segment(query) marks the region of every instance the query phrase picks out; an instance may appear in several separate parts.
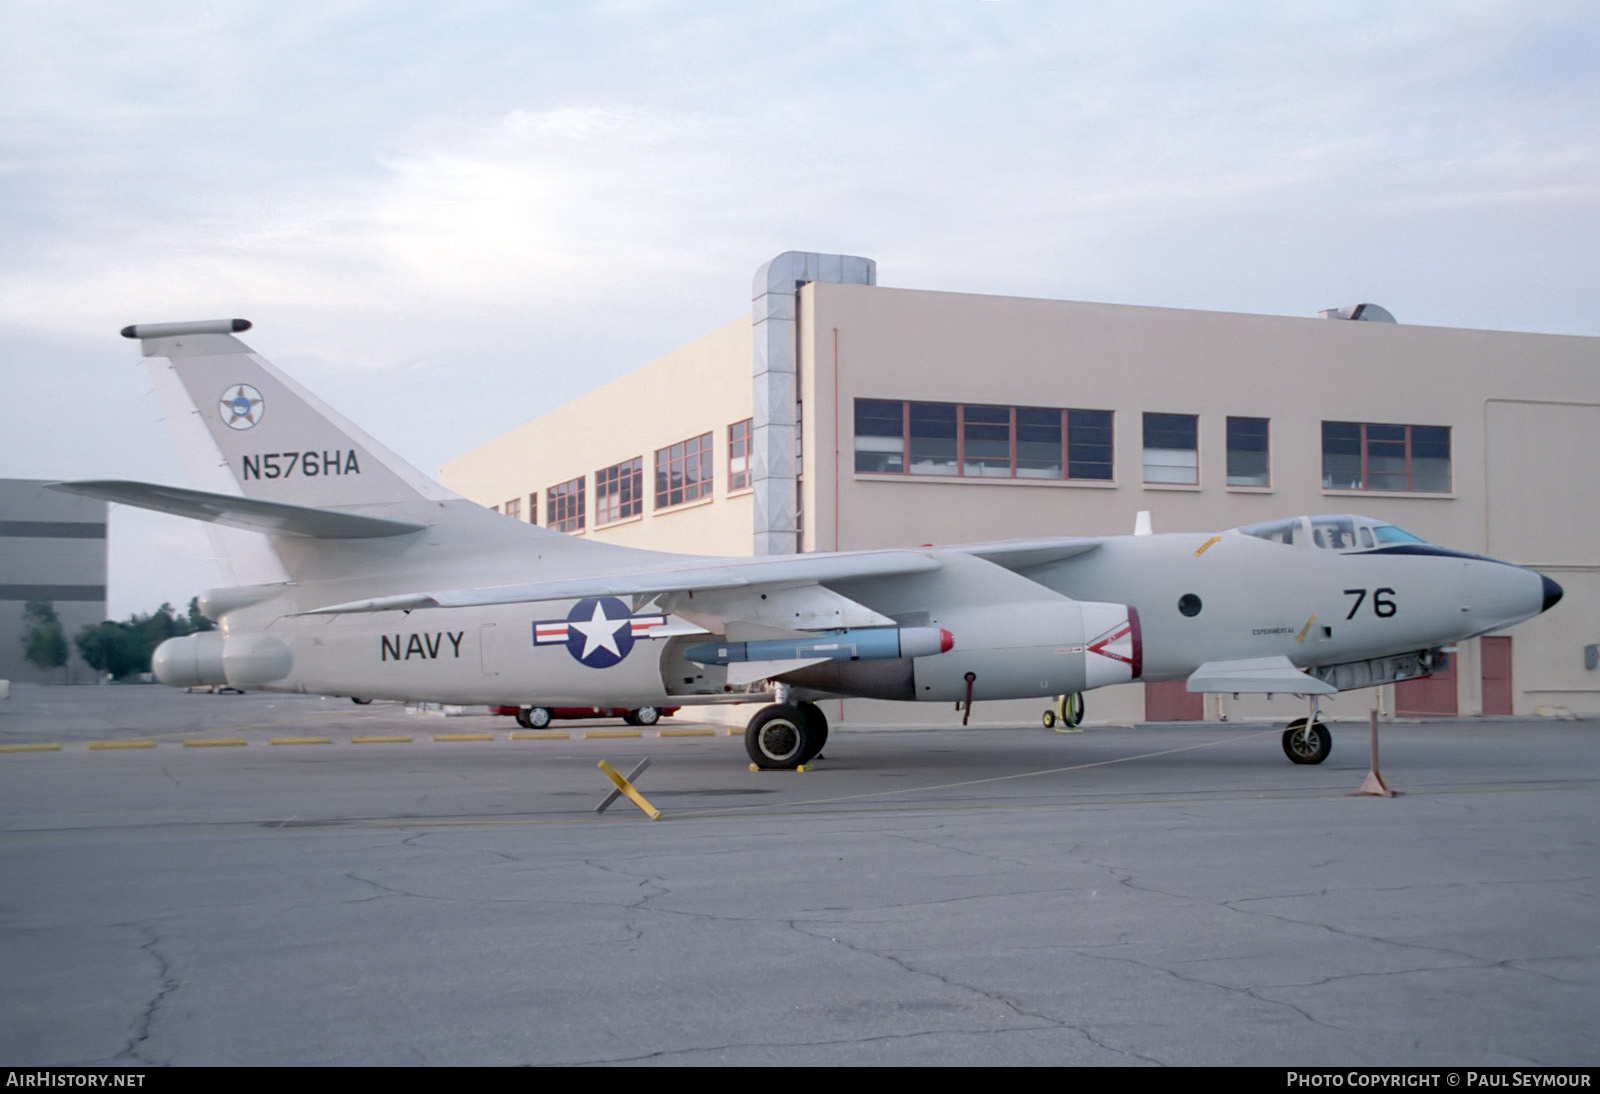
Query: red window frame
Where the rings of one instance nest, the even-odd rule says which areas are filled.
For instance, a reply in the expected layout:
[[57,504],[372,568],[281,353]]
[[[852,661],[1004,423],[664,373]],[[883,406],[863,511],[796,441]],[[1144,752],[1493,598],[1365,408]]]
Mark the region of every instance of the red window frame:
[[728,428],[728,489],[732,491],[748,488],[751,484],[751,450],[753,419],[748,418],[742,421],[730,424]]
[[[1114,412],[1089,408],[1061,408],[988,404],[958,404],[921,401],[873,399],[856,402],[899,403],[901,410],[901,471],[862,471],[863,474],[884,474],[910,477],[929,476],[1032,481],[1115,482]],[[955,447],[953,472],[913,470],[912,409],[915,405],[955,410]],[[1059,473],[1054,475],[1017,474],[1020,446],[1018,440],[1020,411],[1059,416]],[[1105,461],[1093,460],[1081,455],[1074,461],[1071,418],[1075,414],[1106,415],[1106,427],[1112,431]],[[1006,474],[967,473],[968,460],[996,460],[998,456],[970,456],[969,443],[981,443],[984,438],[972,436],[974,431],[1003,428],[1007,434]],[[986,411],[1006,411],[1006,422],[969,419],[968,409]],[[1080,468],[1105,466],[1106,475],[1073,475],[1075,464]],[[1085,423],[1084,429],[1096,428]]]
[[[1349,489],[1371,492],[1448,494],[1454,489],[1454,455],[1453,430],[1447,426],[1339,421],[1324,421],[1322,445],[1323,465],[1323,489]],[[1329,470],[1329,427],[1355,428],[1357,432],[1355,439],[1359,447],[1359,484],[1345,485],[1333,480],[1336,473]],[[1444,438],[1445,482],[1443,486],[1417,486],[1416,459],[1441,459],[1417,455],[1417,429],[1442,433]],[[1395,470],[1374,470],[1373,446],[1404,444],[1403,472]],[[1372,429],[1404,431],[1401,437],[1372,437]],[[1375,486],[1374,480],[1403,477],[1404,483],[1398,486]],[[1334,453],[1347,457],[1351,453]]]
[[714,482],[713,445],[713,434],[709,432],[656,451],[656,472],[655,509],[662,510],[675,507],[712,496]]
[[547,510],[549,517],[549,527],[561,532],[574,533],[583,531],[585,527],[586,508],[585,503],[585,475],[549,488],[547,492]]
[[642,455],[595,472],[595,522],[598,526],[642,515]]

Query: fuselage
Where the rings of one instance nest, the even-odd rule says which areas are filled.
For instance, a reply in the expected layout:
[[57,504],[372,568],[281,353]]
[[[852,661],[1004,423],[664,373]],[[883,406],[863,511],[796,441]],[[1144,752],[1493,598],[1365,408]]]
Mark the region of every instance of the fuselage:
[[[1302,669],[1424,651],[1511,625],[1545,610],[1561,592],[1552,581],[1522,567],[1439,548],[1364,518],[1318,516],[1218,533],[1109,537],[1070,558],[1016,571],[954,549],[929,551],[941,566],[926,572],[828,583],[832,589],[903,626],[946,630],[954,639],[950,651],[913,658],[833,662],[803,667],[785,678],[802,693],[932,701],[1029,697],[1084,690],[1110,683],[1183,679],[1203,663],[1283,655]],[[225,612],[222,633],[173,641],[157,659],[157,675],[172,684],[226,682],[263,689],[461,703],[634,706],[736,700],[750,688],[729,683],[728,666],[695,662],[684,654],[705,646],[707,632],[679,618],[610,597],[425,610],[306,615],[316,602],[337,603],[351,592],[343,583],[319,593],[296,585]],[[478,567],[472,573],[485,584],[510,584],[528,575]],[[1094,652],[1094,638],[1120,629],[1117,645]],[[381,589],[381,575],[362,582]]]

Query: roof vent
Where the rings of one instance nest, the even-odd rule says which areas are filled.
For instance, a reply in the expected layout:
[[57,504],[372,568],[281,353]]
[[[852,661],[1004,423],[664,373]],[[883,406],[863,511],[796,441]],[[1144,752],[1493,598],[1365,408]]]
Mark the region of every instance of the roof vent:
[[1397,322],[1393,315],[1386,309],[1379,305],[1371,303],[1361,303],[1337,308],[1320,310],[1320,317],[1327,319],[1354,320],[1393,323]]

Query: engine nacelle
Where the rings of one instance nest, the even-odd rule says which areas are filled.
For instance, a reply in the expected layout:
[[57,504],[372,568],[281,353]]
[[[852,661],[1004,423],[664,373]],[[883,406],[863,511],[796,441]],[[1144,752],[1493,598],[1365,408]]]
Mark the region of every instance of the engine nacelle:
[[784,674],[784,681],[807,692],[894,700],[957,701],[967,697],[966,673],[974,673],[972,696],[975,700],[1015,699],[1073,693],[1138,679],[1142,671],[1142,648],[1137,612],[1129,605],[1061,600],[1057,601],[958,606],[941,612],[931,624],[954,635],[953,649],[916,659],[837,661]]
[[262,633],[225,636],[214,630],[165,640],[152,655],[152,671],[160,682],[175,687],[216,686],[225,685],[242,688],[258,687],[288,677],[293,665],[292,653],[286,644],[274,636]]
[[969,673],[973,675],[970,694],[974,700],[994,700],[1068,694],[1139,679],[1142,671],[1143,650],[1137,611],[1130,605],[1066,600],[1056,602],[963,606],[941,613],[936,623],[956,635],[955,649],[940,656],[919,658],[914,663],[914,698],[925,701],[952,701],[967,698]]
[[225,636],[215,631],[206,631],[195,634],[167,639],[158,646],[152,656],[152,671],[159,682],[175,687],[216,686],[226,684],[222,654]]

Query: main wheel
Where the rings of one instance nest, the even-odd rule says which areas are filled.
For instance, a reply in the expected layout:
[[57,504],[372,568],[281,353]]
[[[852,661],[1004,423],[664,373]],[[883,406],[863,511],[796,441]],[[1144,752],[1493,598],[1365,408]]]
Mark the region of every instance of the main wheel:
[[661,716],[659,708],[651,706],[644,706],[631,711],[631,724],[643,726],[653,726],[659,721]]
[[351,701],[355,704],[360,705],[367,705],[371,703],[373,699],[358,697],[351,697]]
[[799,705],[775,704],[763,708],[752,717],[745,732],[747,754],[756,766],[763,769],[794,769],[821,750],[813,718]]
[[548,708],[535,706],[523,709],[517,716],[518,723],[528,729],[543,729],[549,726],[552,720],[552,711]]
[[829,729],[827,718],[818,706],[811,702],[802,702],[796,705],[798,710],[808,719],[811,742],[799,762],[804,765],[820,755],[828,739]]
[[1065,697],[1061,705],[1062,719],[1063,725],[1067,728],[1075,728],[1082,724],[1085,712],[1085,704],[1083,694],[1080,692],[1071,694]]
[[1295,764],[1310,765],[1319,764],[1327,758],[1331,751],[1331,735],[1321,721],[1307,723],[1307,719],[1301,718],[1291,722],[1282,737],[1282,747],[1287,757]]

